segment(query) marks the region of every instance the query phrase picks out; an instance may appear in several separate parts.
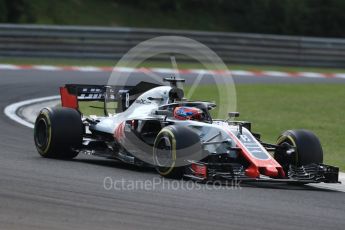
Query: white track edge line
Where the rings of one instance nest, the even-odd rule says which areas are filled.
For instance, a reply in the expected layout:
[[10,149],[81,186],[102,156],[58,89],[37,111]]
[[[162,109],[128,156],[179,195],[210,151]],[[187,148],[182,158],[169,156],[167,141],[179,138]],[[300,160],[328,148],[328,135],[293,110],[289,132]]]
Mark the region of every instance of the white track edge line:
[[34,124],[31,123],[18,116],[17,112],[19,108],[24,106],[41,102],[59,99],[61,97],[57,95],[55,95],[53,96],[45,97],[27,100],[22,101],[11,104],[5,107],[4,112],[5,115],[12,120],[20,124],[30,128],[34,128]]

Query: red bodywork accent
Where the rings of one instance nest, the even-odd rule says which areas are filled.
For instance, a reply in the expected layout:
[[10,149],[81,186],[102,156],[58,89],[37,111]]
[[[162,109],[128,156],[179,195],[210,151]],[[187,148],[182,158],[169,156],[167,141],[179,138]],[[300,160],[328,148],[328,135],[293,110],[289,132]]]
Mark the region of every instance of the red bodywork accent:
[[77,96],[69,93],[66,87],[60,87],[60,89],[61,103],[62,107],[66,107],[76,109],[78,109],[78,100]]
[[192,163],[191,166],[192,170],[193,170],[195,175],[198,176],[200,176],[204,178],[207,178],[207,167],[206,165],[202,165],[194,163]]
[[226,129],[226,131],[236,142],[237,147],[241,148],[242,152],[242,154],[246,160],[250,163],[250,165],[245,171],[246,175],[249,177],[255,178],[259,177],[260,173],[270,177],[276,177],[283,178],[285,177],[285,173],[282,167],[274,158],[270,157],[268,158],[270,159],[264,159],[264,160],[253,157],[253,156],[246,148],[236,136],[230,131]]
[[245,174],[250,177],[255,178],[259,177],[260,173],[258,169],[255,165],[251,164],[253,165],[251,165],[245,170]]

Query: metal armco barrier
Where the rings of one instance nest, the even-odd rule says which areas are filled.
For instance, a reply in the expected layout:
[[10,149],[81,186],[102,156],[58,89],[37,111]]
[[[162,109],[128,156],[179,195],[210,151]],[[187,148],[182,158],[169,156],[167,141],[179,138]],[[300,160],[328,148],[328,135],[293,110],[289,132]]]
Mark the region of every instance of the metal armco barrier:
[[[92,59],[111,59],[118,60],[130,49],[142,41],[159,36],[166,36],[171,35],[182,36],[197,40],[210,48],[214,51],[227,63],[304,66],[335,67],[341,68],[345,67],[345,39],[286,36],[256,34],[212,32],[133,28],[109,27],[64,26],[29,25],[7,24],[0,24],[0,57],[32,57]],[[155,59],[164,61],[169,59],[170,53],[155,56]],[[190,61],[190,58],[185,56],[176,57],[181,60]],[[171,44],[161,44],[166,47],[168,51]],[[154,52],[153,49],[147,52]]]

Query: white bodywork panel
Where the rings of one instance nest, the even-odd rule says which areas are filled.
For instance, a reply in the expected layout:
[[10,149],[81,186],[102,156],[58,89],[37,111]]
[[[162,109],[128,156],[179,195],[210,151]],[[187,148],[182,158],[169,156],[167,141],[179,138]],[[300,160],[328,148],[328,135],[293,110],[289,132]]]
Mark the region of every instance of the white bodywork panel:
[[[224,121],[215,121],[211,124],[197,121],[187,120],[185,121],[178,120],[174,121],[180,126],[187,126],[195,130],[195,131],[200,137],[201,142],[216,141],[220,142],[228,139],[228,143],[217,144],[213,145],[205,145],[204,148],[211,153],[227,152],[226,145],[231,145],[231,147],[237,147],[236,140],[244,144],[245,148],[256,158],[261,159],[267,159],[271,158],[270,154],[266,151],[250,132],[244,126],[242,129],[242,134],[240,134],[238,125],[229,125],[229,123]],[[93,126],[92,129],[113,135],[118,125],[127,120],[135,119],[139,120],[143,119],[143,120],[151,118],[153,119],[157,118],[155,111],[161,106],[169,103],[169,91],[173,88],[169,86],[159,86],[148,91],[139,96],[126,111],[107,117],[100,117],[96,118],[101,121]],[[229,132],[235,136],[230,138]]]
[[[109,117],[102,117],[97,119],[101,121],[93,127],[96,130],[106,133],[113,134],[118,124],[128,119],[146,119],[152,116],[159,106],[167,104],[169,101],[169,91],[173,88],[169,86],[159,86],[148,91],[139,96],[127,110],[121,113],[119,113]],[[153,99],[161,98],[161,100],[151,100],[148,98],[155,98]]]

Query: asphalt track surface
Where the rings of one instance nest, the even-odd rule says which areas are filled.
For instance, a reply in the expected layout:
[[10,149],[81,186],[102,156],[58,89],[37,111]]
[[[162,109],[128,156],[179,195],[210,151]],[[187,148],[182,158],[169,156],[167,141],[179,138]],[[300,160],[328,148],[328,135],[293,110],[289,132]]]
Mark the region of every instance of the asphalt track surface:
[[[172,181],[166,181],[148,190],[138,188],[134,190],[105,189],[103,185],[104,178],[109,177],[117,181],[126,180],[125,184],[129,186],[130,181],[156,181],[160,179],[153,170],[139,169],[114,161],[82,155],[71,161],[52,160],[39,157],[33,144],[33,130],[11,121],[1,112],[0,117],[1,138],[0,159],[0,229],[341,229],[345,226],[345,193],[302,186],[272,185],[241,185],[241,189],[211,188],[204,185],[196,186],[192,189],[185,189],[189,182],[179,182],[185,186],[179,189],[169,188],[166,183],[176,183]],[[2,111],[7,105],[18,101],[57,94],[57,87],[66,83],[78,83],[103,84],[107,82],[108,73],[97,73],[28,71],[0,71],[0,106]],[[248,82],[267,83],[280,81],[297,83],[297,79],[243,78],[234,81],[244,83]],[[303,79],[303,82],[329,82],[329,79]]]

